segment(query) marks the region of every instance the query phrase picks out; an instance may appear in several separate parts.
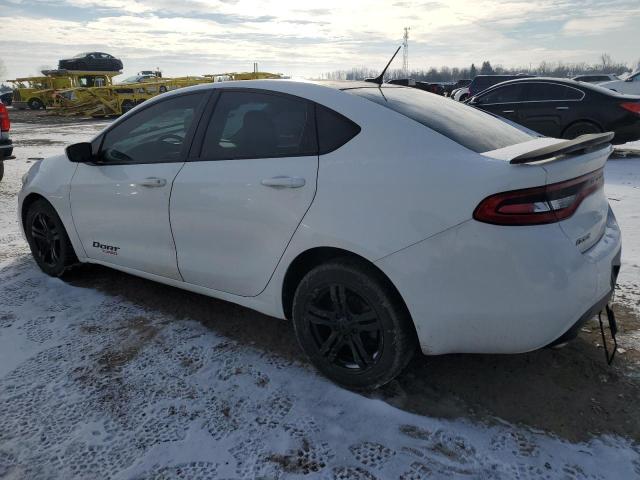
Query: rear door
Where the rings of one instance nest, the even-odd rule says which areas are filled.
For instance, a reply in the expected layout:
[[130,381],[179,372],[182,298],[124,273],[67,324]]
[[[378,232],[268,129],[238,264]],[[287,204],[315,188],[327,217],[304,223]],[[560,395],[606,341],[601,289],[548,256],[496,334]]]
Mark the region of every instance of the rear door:
[[581,102],[585,95],[582,91],[576,88],[549,82],[524,82],[523,100],[519,106],[518,113],[518,122],[530,129],[546,136],[561,137],[564,130],[574,119]]
[[315,124],[315,105],[301,98],[269,91],[242,89],[223,89],[208,123],[204,121],[200,133],[201,147],[194,158],[190,158],[175,180],[170,205],[171,224],[176,244],[179,269],[186,282],[242,296],[256,296],[264,289],[287,245],[314,198],[318,165],[318,147]]
[[131,115],[105,133],[96,164],[79,164],[71,184],[70,200],[74,224],[89,258],[175,279],[180,279],[169,221],[169,199],[173,180],[183,165],[195,125],[209,92],[175,96],[153,104]]

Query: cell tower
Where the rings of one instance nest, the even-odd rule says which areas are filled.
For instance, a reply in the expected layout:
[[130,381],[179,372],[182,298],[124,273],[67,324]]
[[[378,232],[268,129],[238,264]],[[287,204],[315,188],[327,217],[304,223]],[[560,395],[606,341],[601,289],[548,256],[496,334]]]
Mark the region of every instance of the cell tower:
[[408,78],[409,74],[409,56],[408,47],[409,33],[410,27],[404,27],[403,46],[403,68],[404,76]]

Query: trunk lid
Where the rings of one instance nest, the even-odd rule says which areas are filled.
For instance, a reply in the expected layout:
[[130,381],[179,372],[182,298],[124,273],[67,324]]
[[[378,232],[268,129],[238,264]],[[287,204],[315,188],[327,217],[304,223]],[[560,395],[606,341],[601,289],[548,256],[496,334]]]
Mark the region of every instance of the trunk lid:
[[[608,142],[606,133],[584,139],[569,141],[544,137],[520,144],[482,154],[488,157],[501,159],[512,163],[514,168],[523,168],[519,163],[534,164],[546,171],[546,185],[551,185],[586,176],[589,182],[601,182],[605,164],[614,149]],[[575,212],[569,217],[559,222],[560,227],[579,251],[584,252],[600,240],[605,230],[609,204],[602,185],[584,198]],[[588,175],[594,172],[600,172],[593,175]],[[534,160],[527,160],[528,156]]]

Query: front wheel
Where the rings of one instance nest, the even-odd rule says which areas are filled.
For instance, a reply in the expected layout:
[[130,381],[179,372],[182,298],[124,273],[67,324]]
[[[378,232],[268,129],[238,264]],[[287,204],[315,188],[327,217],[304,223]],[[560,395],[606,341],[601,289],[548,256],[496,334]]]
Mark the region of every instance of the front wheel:
[[77,258],[62,222],[52,206],[44,200],[37,200],[30,206],[25,219],[24,228],[28,243],[34,258],[41,270],[51,276],[61,277],[68,267],[77,262]]
[[379,271],[364,263],[345,257],[317,267],[305,276],[296,290],[293,305],[293,319],[296,336],[301,347],[318,370],[337,383],[352,389],[373,389],[388,383],[404,369],[416,351],[417,338],[407,309]]

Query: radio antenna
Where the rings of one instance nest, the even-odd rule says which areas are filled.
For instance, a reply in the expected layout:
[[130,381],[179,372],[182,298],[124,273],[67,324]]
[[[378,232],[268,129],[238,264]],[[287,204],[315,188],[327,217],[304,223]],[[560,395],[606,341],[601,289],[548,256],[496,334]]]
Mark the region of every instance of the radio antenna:
[[378,77],[365,79],[366,82],[375,83],[379,85],[382,85],[384,76],[390,65],[395,58],[402,47],[403,46],[399,46],[394,54],[389,61],[386,66],[383,70]]

